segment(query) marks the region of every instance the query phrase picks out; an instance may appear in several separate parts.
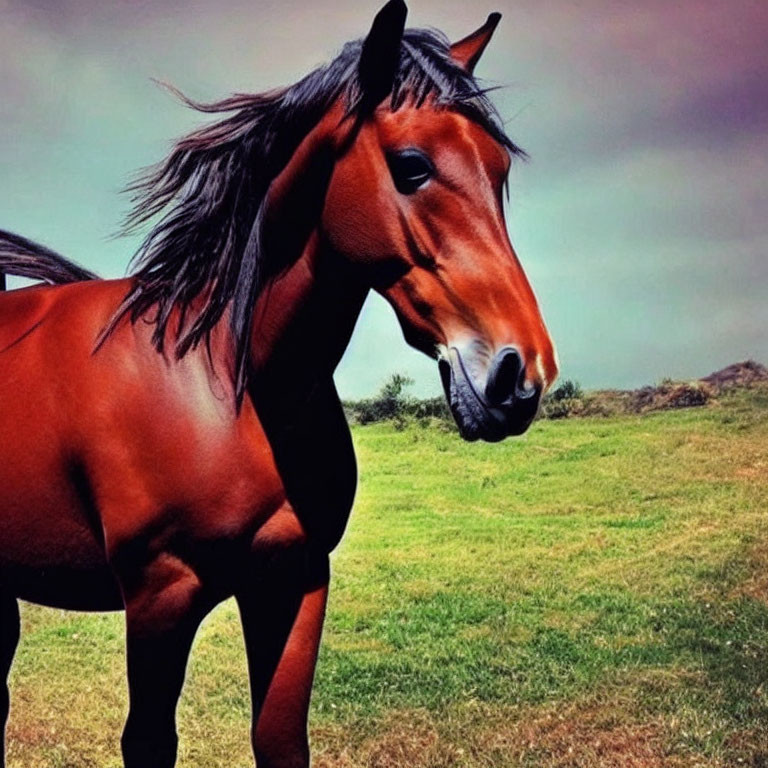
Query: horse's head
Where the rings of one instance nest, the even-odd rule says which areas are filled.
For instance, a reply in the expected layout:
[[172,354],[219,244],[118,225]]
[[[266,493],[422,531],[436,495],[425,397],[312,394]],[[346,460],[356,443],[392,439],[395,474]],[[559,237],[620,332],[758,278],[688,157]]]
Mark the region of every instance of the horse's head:
[[402,81],[401,50],[409,47],[408,31],[403,39],[404,4],[393,0],[381,10],[363,47],[359,67],[362,99],[371,105],[340,152],[330,179],[323,214],[323,230],[336,251],[359,264],[371,285],[393,305],[408,343],[438,360],[441,376],[454,415],[464,438],[494,441],[524,431],[534,418],[541,396],[557,376],[556,354],[531,288],[509,240],[503,214],[503,190],[515,147],[505,136],[472,76],[472,69],[489,40],[500,16],[493,14],[481,29],[442,52],[446,71],[435,76],[455,77],[453,102],[433,92],[420,95],[417,87]]
[[[197,110],[228,115],[180,139],[169,156],[132,187],[138,201],[127,222],[134,227],[164,212],[140,248],[133,286],[101,336],[102,341],[127,313],[133,322],[151,310],[154,324],[153,342],[161,351],[175,323],[174,351],[179,358],[203,342],[210,349],[211,333],[226,312],[234,345],[233,375],[237,408],[242,402],[252,374],[267,365],[292,367],[284,343],[319,304],[305,299],[319,282],[336,303],[312,329],[324,342],[312,346],[323,376],[337,363],[367,289],[373,287],[393,305],[409,343],[436,359],[451,407],[464,438],[494,440],[523,432],[534,418],[540,397],[557,375],[556,356],[533,294],[510,243],[503,218],[503,193],[512,155],[523,154],[507,136],[496,112],[472,72],[500,17],[494,13],[480,29],[452,46],[434,30],[404,30],[406,10],[402,0],[390,0],[377,15],[367,39],[348,44],[330,65],[314,70],[292,86],[263,94],[240,94],[206,106],[181,97]],[[331,256],[320,264],[313,258],[326,253]],[[338,339],[325,331],[335,323]]]

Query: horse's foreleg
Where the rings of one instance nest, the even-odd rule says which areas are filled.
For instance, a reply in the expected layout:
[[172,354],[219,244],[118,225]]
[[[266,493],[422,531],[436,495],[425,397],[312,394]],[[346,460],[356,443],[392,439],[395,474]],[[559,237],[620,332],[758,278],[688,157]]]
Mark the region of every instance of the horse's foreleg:
[[9,710],[9,690],[7,684],[7,679],[19,637],[20,624],[19,619],[18,604],[16,598],[0,592],[0,768],[4,768],[5,762],[4,741],[5,727]]
[[239,594],[237,598],[241,614],[247,651],[253,706],[252,742],[258,768],[306,768],[309,764],[309,750],[307,732],[307,719],[312,684],[326,606],[328,583],[327,557],[303,583],[277,584]]
[[121,741],[125,768],[170,768],[175,764],[177,748],[175,710],[182,687],[190,648],[197,629],[206,611],[201,606],[199,582],[194,573],[175,558],[158,559],[137,582],[130,580],[131,587],[125,597],[126,617],[127,667],[129,690],[129,713]]

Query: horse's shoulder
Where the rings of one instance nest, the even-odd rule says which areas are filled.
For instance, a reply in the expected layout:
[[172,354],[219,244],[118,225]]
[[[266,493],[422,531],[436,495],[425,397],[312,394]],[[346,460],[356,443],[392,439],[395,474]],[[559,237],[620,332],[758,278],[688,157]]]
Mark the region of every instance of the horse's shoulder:
[[351,511],[357,484],[357,467],[350,431],[333,381],[330,377],[327,381],[318,383],[307,402],[297,405],[290,418],[283,423],[266,418],[265,429],[273,450],[277,467],[288,497],[300,520],[312,537],[328,550],[334,548],[340,539]]

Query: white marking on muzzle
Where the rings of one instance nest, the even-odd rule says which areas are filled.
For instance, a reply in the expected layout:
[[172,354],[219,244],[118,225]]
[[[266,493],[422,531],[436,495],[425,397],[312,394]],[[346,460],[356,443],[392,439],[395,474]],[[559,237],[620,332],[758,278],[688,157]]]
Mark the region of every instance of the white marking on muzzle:
[[548,387],[548,384],[543,363],[543,359],[541,353],[537,353],[535,360],[535,367],[540,379],[542,386],[542,392],[545,392]]

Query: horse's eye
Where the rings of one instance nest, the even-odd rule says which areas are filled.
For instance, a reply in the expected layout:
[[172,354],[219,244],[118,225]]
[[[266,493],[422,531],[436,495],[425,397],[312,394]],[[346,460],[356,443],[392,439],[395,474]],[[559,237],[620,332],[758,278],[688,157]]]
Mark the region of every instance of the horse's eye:
[[388,154],[387,161],[396,189],[402,194],[412,194],[424,185],[435,174],[435,169],[430,159],[421,151],[417,149],[410,148]]

